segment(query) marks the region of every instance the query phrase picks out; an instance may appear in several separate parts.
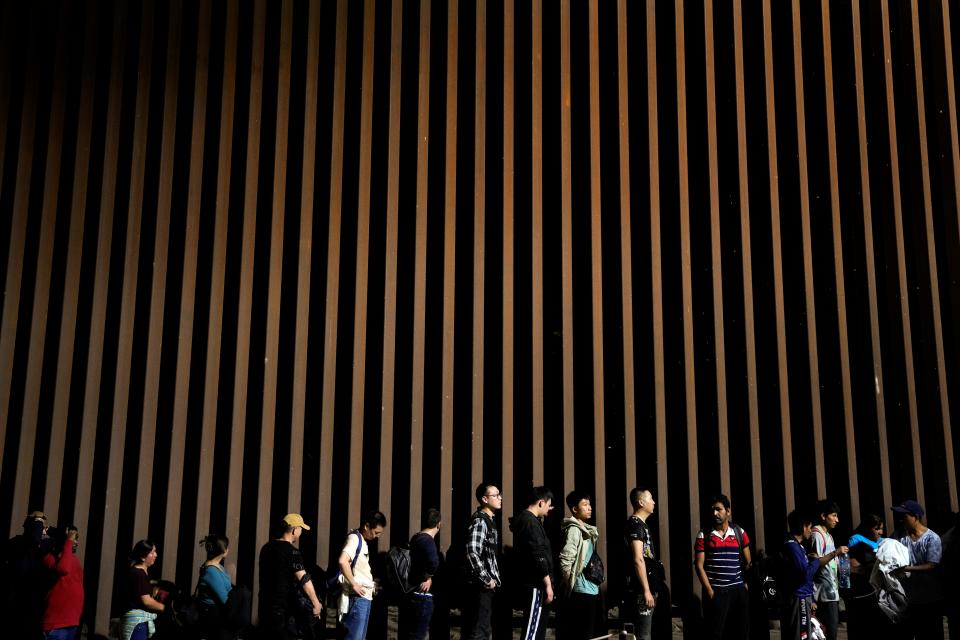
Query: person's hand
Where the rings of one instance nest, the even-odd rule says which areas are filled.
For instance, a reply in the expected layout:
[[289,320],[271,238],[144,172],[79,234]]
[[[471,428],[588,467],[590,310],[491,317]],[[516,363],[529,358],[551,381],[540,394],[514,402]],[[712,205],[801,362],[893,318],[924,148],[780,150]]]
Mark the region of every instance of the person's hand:
[[554,599],[554,593],[551,584],[547,584],[545,588],[545,604],[550,604]]
[[484,585],[488,588],[488,589],[493,590],[495,589],[497,584],[495,579],[490,578],[492,579]]
[[645,605],[647,609],[654,609],[656,605],[656,600],[653,594],[648,590],[644,595]]
[[418,590],[419,593],[428,593],[432,585],[432,578],[428,577],[419,585]]
[[351,588],[355,594],[362,597],[366,595],[366,589],[363,585],[355,581],[351,584]]
[[76,530],[70,530],[66,537],[66,540],[74,542],[77,542],[79,539],[79,532]]
[[320,618],[318,617],[320,617],[322,613],[323,605],[318,601],[314,606],[312,613],[314,617]]
[[713,600],[715,597],[715,591],[711,588],[706,592],[708,599]]
[[849,552],[849,548],[844,545],[840,545],[842,546],[837,547],[837,552],[840,554],[846,554]]

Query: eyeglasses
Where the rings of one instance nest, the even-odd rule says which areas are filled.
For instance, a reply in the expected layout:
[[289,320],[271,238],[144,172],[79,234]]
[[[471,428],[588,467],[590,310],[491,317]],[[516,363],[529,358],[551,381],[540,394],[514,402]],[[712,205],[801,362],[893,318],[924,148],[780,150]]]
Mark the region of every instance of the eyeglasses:
[[487,494],[486,493],[485,497],[494,498],[502,498],[504,494],[497,492],[499,493]]

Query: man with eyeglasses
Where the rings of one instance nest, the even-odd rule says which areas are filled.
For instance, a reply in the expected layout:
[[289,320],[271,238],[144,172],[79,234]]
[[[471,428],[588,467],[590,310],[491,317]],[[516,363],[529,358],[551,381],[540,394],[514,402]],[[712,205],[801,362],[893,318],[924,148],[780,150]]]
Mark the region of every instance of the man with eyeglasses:
[[462,637],[468,640],[485,640],[492,635],[491,617],[494,594],[501,584],[498,562],[499,536],[494,520],[495,513],[501,509],[503,497],[496,485],[484,482],[477,486],[475,494],[479,506],[471,518],[466,547],[467,567],[469,575],[469,588],[465,595]]

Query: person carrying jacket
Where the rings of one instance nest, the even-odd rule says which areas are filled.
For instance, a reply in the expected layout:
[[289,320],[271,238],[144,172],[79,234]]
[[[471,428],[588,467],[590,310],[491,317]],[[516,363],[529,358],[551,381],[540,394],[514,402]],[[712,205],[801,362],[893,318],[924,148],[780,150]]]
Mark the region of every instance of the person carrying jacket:
[[553,508],[553,495],[549,488],[542,486],[532,488],[527,507],[510,520],[510,528],[514,535],[515,549],[519,564],[518,575],[524,600],[524,632],[522,637],[526,640],[544,640],[547,626],[543,620],[543,608],[554,600],[552,580],[553,567],[551,546],[544,529],[542,519],[546,517]]
[[564,538],[564,544],[560,554],[560,566],[561,578],[559,586],[560,593],[566,600],[559,613],[558,636],[575,640],[585,640],[598,636],[600,604],[599,585],[584,575],[584,570],[595,553],[599,535],[598,528],[587,523],[592,515],[591,495],[575,490],[567,496],[566,501],[572,515],[564,519],[561,527]]

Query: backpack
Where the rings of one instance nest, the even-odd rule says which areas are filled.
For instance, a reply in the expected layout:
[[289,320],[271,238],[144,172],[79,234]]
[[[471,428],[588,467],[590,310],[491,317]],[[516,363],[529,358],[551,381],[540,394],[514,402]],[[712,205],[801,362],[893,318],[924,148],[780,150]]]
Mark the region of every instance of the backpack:
[[761,601],[771,610],[779,606],[778,579],[782,569],[782,557],[777,553],[768,557],[763,550],[759,550],[751,572],[754,574]]
[[[324,584],[326,593],[330,593],[339,590],[341,581],[342,573],[338,566],[336,571],[331,573],[326,579]],[[354,529],[347,535],[352,535],[356,534],[358,538],[357,548],[351,563],[351,570],[355,567],[362,549],[363,539],[359,529]]]
[[409,585],[411,561],[411,554],[409,549],[397,546],[393,546],[388,552],[386,560],[386,579],[387,587],[394,593],[398,595],[406,594],[412,592],[416,585]]

